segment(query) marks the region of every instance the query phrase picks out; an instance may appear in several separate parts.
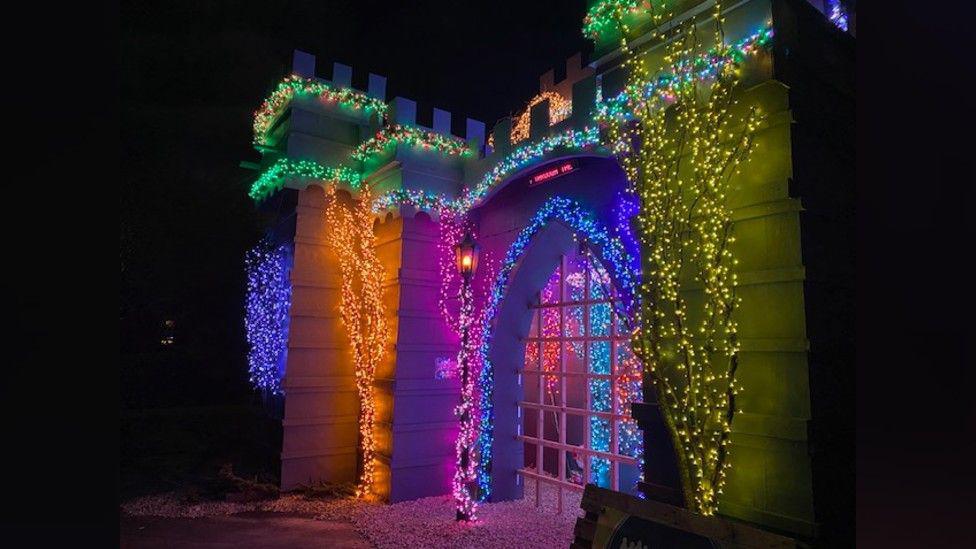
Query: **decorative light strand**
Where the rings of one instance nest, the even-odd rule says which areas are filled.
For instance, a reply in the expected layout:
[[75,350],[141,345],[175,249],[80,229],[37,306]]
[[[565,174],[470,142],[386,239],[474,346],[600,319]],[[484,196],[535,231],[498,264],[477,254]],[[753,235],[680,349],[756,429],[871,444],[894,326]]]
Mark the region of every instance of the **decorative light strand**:
[[461,215],[454,201],[449,200],[442,195],[419,189],[395,189],[382,194],[373,201],[373,211],[378,213],[390,208],[407,205],[423,210],[445,215]]
[[[598,102],[595,120],[606,126],[614,120],[619,123],[632,119],[636,109],[652,104],[657,108],[665,108],[672,103],[682,89],[699,82],[707,82],[728,71],[736,69],[745,59],[769,45],[773,36],[772,26],[768,25],[730,47],[720,43],[706,53],[695,56],[688,52],[670,66],[671,71],[663,71],[654,78],[646,77],[642,79],[631,79],[624,91],[613,98]],[[452,200],[441,195],[419,190],[392,190],[379,197],[373,209],[378,211],[401,204],[410,204],[422,209],[438,211],[451,210],[460,215],[476,205],[498,184],[515,172],[539,160],[546,154],[558,148],[582,150],[603,144],[598,126],[589,126],[579,131],[570,130],[520,147],[511,152],[493,166],[473,189],[465,188],[459,198]],[[620,147],[620,141],[611,139],[606,142],[612,147]],[[663,101],[652,101],[655,97]]]
[[847,10],[840,0],[827,0],[828,18],[837,27],[846,32],[848,31],[848,17]]
[[[618,453],[642,459],[643,435],[630,415],[630,403],[642,401],[642,369],[625,342],[617,345],[618,356],[616,372],[617,380],[617,393],[611,394],[611,383],[606,379],[590,379],[587,384],[590,395],[591,410],[611,413],[614,399],[618,410],[627,417],[618,421]],[[612,282],[609,275],[598,262],[583,257],[582,265],[571,263],[573,270],[565,277],[570,300],[574,302],[605,299],[612,295]],[[541,363],[541,372],[555,372],[559,367],[559,342],[543,342],[542,358],[540,362],[539,343],[526,345],[525,370],[539,369]],[[612,309],[610,303],[589,305],[590,336],[609,336],[611,332]],[[610,342],[595,341],[590,344],[587,371],[594,374],[610,375]],[[612,451],[610,421],[591,415],[589,448],[606,452]],[[538,314],[542,339],[560,336],[559,315],[555,308],[541,308]],[[609,459],[589,457],[591,464],[591,475],[588,481],[601,486],[609,486],[610,463]],[[580,335],[585,333],[584,307],[569,307],[565,309],[568,334]],[[555,294],[560,283],[560,272],[557,268],[542,291],[542,303],[556,303]],[[568,347],[579,361],[587,358],[586,342],[574,340],[567,343]],[[546,381],[544,389],[549,401],[553,405],[558,378],[542,374]],[[586,293],[586,270],[589,270],[590,292]]]
[[[668,80],[668,93],[629,93],[626,116],[606,116],[608,138],[640,204],[637,222],[643,266],[633,346],[662,408],[665,423],[674,441],[686,506],[706,516],[717,510],[729,463],[729,444],[735,407],[738,336],[733,314],[738,304],[731,212],[726,198],[730,180],[753,150],[755,133],[763,117],[754,107],[741,119],[734,120],[729,112],[736,103],[732,91],[738,81],[738,66],[744,57],[723,43],[721,5],[716,3],[714,17],[718,23],[715,38],[715,69],[702,89],[694,53],[699,43],[694,24],[683,25],[680,38],[667,46],[663,74],[694,76]],[[628,90],[653,90],[661,78],[653,79],[639,56],[630,54],[625,63],[629,73]],[[686,297],[689,272],[702,288],[703,300],[694,302],[695,315]]]
[[244,324],[249,348],[248,357],[250,381],[256,388],[275,395],[284,394],[281,385],[286,358],[289,327],[289,315],[291,300],[291,284],[289,276],[290,248],[289,244],[271,245],[266,238],[245,254],[245,269],[247,276],[247,287]]
[[473,224],[464,216],[455,215],[448,210],[439,217],[438,262],[438,267],[440,278],[438,305],[444,322],[458,338],[462,335],[457,311],[452,311],[451,302],[459,300],[461,289],[461,277],[458,272],[456,256],[456,247],[463,237],[466,231],[471,231],[475,235]]
[[[456,467],[452,482],[452,492],[455,498],[457,511],[471,520],[476,520],[477,497],[472,497],[471,487],[477,482],[478,458],[475,443],[478,434],[476,420],[478,413],[474,397],[476,376],[481,367],[480,343],[482,332],[473,328],[483,322],[485,295],[485,287],[478,291],[479,283],[493,279],[489,254],[483,254],[479,261],[481,267],[468,284],[464,284],[456,266],[456,246],[469,231],[476,240],[476,235],[473,224],[469,218],[444,211],[439,219],[440,237],[438,244],[438,262],[441,278],[439,305],[444,320],[462,341],[456,361],[460,373],[462,396],[460,404],[454,409],[459,421],[459,432],[456,441]],[[456,296],[458,311],[454,315],[449,304],[451,296]],[[464,364],[468,365],[468,378],[463,377]]]
[[583,35],[596,41],[601,35],[620,29],[624,34],[630,33],[630,29],[623,21],[625,16],[635,15],[642,12],[652,16],[653,21],[658,21],[664,15],[661,11],[668,2],[663,0],[602,0],[591,6],[584,18]]
[[375,113],[384,116],[388,106],[381,100],[349,88],[336,86],[325,82],[292,74],[285,78],[255,112],[253,126],[255,144],[265,145],[269,142],[267,134],[276,118],[283,112],[295,96],[316,95],[322,102],[363,111],[370,114]]
[[596,120],[606,122],[611,118],[631,118],[635,109],[645,105],[654,95],[664,100],[661,106],[665,106],[673,102],[682,87],[698,82],[706,82],[715,78],[732,67],[740,65],[746,57],[753,55],[771,43],[773,32],[772,26],[766,26],[731,46],[719,45],[702,54],[677,60],[671,67],[670,71],[659,73],[656,78],[644,80],[631,80],[622,92],[597,104]]
[[[612,393],[610,380],[606,379],[592,379],[588,381],[591,409],[600,412],[612,412],[615,400],[617,410],[627,417],[618,421],[618,453],[642,459],[643,437],[635,422],[630,416],[630,402],[642,402],[642,370],[639,362],[629,350],[629,343],[617,344],[618,359],[616,366],[616,394]],[[571,301],[600,300],[612,297],[612,280],[602,265],[588,257],[584,257],[582,270],[566,276]],[[613,330],[612,323],[614,315],[610,303],[589,305],[590,336],[610,336]],[[588,373],[611,375],[611,346],[609,342],[594,342],[590,344]],[[590,415],[590,448],[606,452],[611,452],[611,426],[608,420]],[[610,460],[603,458],[591,458],[591,477],[588,481],[603,486],[609,486]],[[571,328],[569,333],[578,334],[584,333],[583,307],[572,307],[568,309],[570,325],[575,323],[576,329]],[[578,358],[585,359],[586,351],[584,342],[572,341],[569,347]],[[586,270],[589,271],[590,288],[588,294],[586,288]],[[619,336],[621,327],[619,321],[616,329]]]
[[546,154],[560,148],[580,150],[595,146],[600,143],[599,127],[589,126],[579,131],[571,130],[519,147],[508,154],[488,171],[474,189],[465,189],[457,204],[456,208],[462,211],[469,209],[486,196],[493,187],[507,178],[513,173],[540,159]]
[[475,322],[474,299],[470,282],[461,284],[459,299],[460,303],[458,318],[458,328],[461,334],[461,344],[457,359],[461,380],[461,401],[455,408],[455,414],[459,421],[459,432],[455,443],[456,457],[455,473],[452,479],[452,492],[455,499],[458,514],[470,521],[476,520],[476,503],[470,488],[477,479],[477,459],[474,446],[477,432],[475,424],[474,388],[475,373],[473,369],[477,353],[477,341],[473,334]]
[[565,224],[578,236],[601,250],[603,259],[609,263],[616,281],[625,295],[631,295],[634,290],[634,277],[628,268],[629,261],[622,243],[598,223],[593,216],[574,201],[560,196],[555,196],[546,201],[533,216],[528,224],[519,234],[510,246],[496,276],[483,314],[480,350],[482,366],[478,378],[480,419],[477,444],[479,459],[478,481],[480,489],[480,500],[484,501],[491,495],[491,471],[492,455],[491,448],[494,432],[492,403],[494,379],[493,367],[488,356],[493,328],[492,323],[498,312],[499,305],[507,289],[510,276],[518,260],[524,253],[532,238],[551,221],[557,221]]
[[373,137],[359,145],[352,155],[353,159],[362,161],[373,155],[380,153],[396,145],[402,144],[427,151],[432,151],[451,156],[464,157],[472,156],[473,152],[462,140],[412,126],[396,124],[383,128]]
[[590,148],[600,143],[599,128],[592,126],[579,131],[570,130],[518,148],[507,155],[485,174],[480,183],[473,189],[465,188],[459,198],[452,200],[442,195],[415,189],[396,189],[379,196],[374,203],[374,211],[378,212],[398,205],[412,205],[420,209],[441,212],[449,212],[453,215],[463,215],[484,198],[492,188],[515,172],[541,159],[546,154],[560,148],[580,150]]
[[[544,308],[540,312],[541,334],[543,338],[555,338],[560,336],[559,314],[557,309]],[[542,371],[552,374],[558,370],[560,357],[558,341],[543,341],[542,346]],[[560,273],[558,269],[553,274],[542,293],[542,298],[545,303],[551,303],[559,300],[555,290],[560,283]],[[558,378],[554,375],[544,375],[546,392],[550,399],[550,404],[554,403]]]
[[361,471],[356,494],[362,497],[375,492],[375,398],[373,386],[376,368],[388,350],[388,332],[385,303],[383,297],[384,269],[376,253],[371,206],[371,190],[367,184],[362,187],[360,198],[349,205],[338,195],[336,185],[332,184],[326,190],[325,222],[328,227],[329,243],[338,255],[341,284],[340,316],[348,334],[355,367],[356,382],[360,405],[359,424],[361,460]]
[[555,91],[546,91],[537,95],[530,100],[524,110],[516,119],[511,131],[511,143],[514,144],[529,138],[530,132],[531,111],[534,106],[544,101],[549,100],[549,125],[553,126],[566,119],[572,114],[572,102]]
[[280,158],[277,162],[265,170],[252,185],[248,194],[254,201],[261,201],[282,188],[286,179],[290,177],[295,177],[327,181],[337,181],[347,183],[352,189],[358,189],[361,181],[361,175],[356,171],[345,166],[333,167],[324,166],[312,160],[295,160],[288,158]]

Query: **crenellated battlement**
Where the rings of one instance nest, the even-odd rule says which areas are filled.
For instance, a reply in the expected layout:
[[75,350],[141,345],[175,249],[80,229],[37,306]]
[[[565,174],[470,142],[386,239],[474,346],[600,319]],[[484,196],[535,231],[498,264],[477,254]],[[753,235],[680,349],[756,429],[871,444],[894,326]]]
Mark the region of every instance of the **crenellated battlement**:
[[555,69],[551,69],[540,76],[540,91],[523,108],[518,114],[499,120],[493,129],[489,144],[491,149],[490,155],[505,154],[525,140],[536,141],[570,128],[583,129],[591,120],[596,100],[596,85],[593,67],[582,65],[582,53],[578,52],[566,59],[565,68],[565,77],[557,83],[555,79]]
[[[259,149],[265,155],[260,168],[264,171],[252,186],[252,197],[265,197],[283,187],[302,189],[315,178],[299,177],[282,168],[282,162],[305,162],[301,166],[315,166],[320,173],[354,172],[383,191],[421,192],[438,195],[450,200],[478,201],[477,197],[492,190],[499,179],[568,149],[592,146],[592,117],[596,104],[596,79],[593,68],[583,65],[581,52],[565,59],[565,77],[556,83],[554,69],[540,76],[540,94],[532,98],[518,115],[498,120],[488,138],[485,123],[466,117],[463,136],[452,133],[453,113],[433,106],[430,112],[419,112],[417,101],[399,95],[387,100],[386,78],[369,72],[367,90],[353,88],[353,67],[333,62],[329,78],[317,75],[316,56],[300,50],[294,50],[291,74],[259,111],[265,124]],[[420,119],[431,120],[430,126],[420,123]],[[308,169],[298,175],[312,175]]]
[[[515,144],[510,137],[506,140],[493,134],[511,132],[513,127],[518,127],[517,117],[507,117],[497,121],[491,133],[491,140],[484,122],[466,117],[464,135],[457,135],[452,132],[453,113],[436,107],[432,108],[430,119],[433,124],[429,127],[418,122],[418,115],[424,115],[429,113],[418,113],[417,101],[401,96],[386,100],[386,78],[369,72],[367,90],[359,90],[353,87],[353,70],[350,66],[334,61],[330,78],[316,75],[316,56],[296,49],[293,54],[292,73],[299,76],[325,82],[335,87],[358,91],[371,98],[386,102],[385,122],[390,125],[396,124],[415,127],[465,141],[469,148],[480,158],[510,151]],[[551,69],[540,76],[540,95],[557,94],[572,105],[571,109],[562,109],[569,112],[573,120],[570,126],[582,128],[590,118],[595,102],[595,84],[587,81],[593,80],[594,68],[583,65],[581,52],[577,52],[565,60],[565,76],[560,82],[555,82],[555,69]],[[549,99],[537,100],[526,107],[522,116],[527,120],[528,138],[533,140],[543,138],[552,132],[548,129],[564,119],[554,118],[550,112],[553,100]],[[486,151],[486,144],[492,144]]]
[[[353,86],[353,71],[351,67],[334,61],[330,80],[316,74],[316,56],[296,49],[293,54],[292,73],[299,76],[327,83],[336,88],[352,90],[363,93],[370,98],[385,102],[385,113],[384,120],[387,125],[399,125],[415,127],[451,138],[463,140],[478,157],[483,153],[486,137],[485,123],[471,118],[466,118],[464,135],[457,135],[452,132],[452,122],[454,114],[449,111],[434,107],[431,114],[432,127],[418,123],[418,108],[415,100],[399,96],[394,97],[387,102],[386,92],[387,78],[368,72],[368,85],[366,90],[359,90]],[[373,136],[367,133],[363,135],[363,140]]]
[[584,66],[582,62],[582,53],[578,52],[566,59],[565,66],[565,78],[558,83],[554,81],[555,75],[555,69],[551,69],[540,76],[540,93],[551,91],[555,92],[570,100],[573,98],[573,85],[578,82],[594,74],[594,69],[589,66]]
[[388,104],[388,113],[387,120],[389,124],[398,124],[408,126],[414,126],[425,130],[434,132],[449,138],[455,138],[466,142],[468,146],[476,155],[480,156],[484,148],[486,123],[466,117],[465,132],[464,136],[452,134],[452,113],[448,111],[434,107],[432,109],[432,127],[425,126],[417,122],[418,113],[416,101],[400,96],[396,96]]
[[[292,73],[303,77],[326,81],[339,88],[346,88],[356,90],[352,83],[353,77],[353,68],[338,62],[333,62],[331,79],[326,79],[316,75],[316,56],[300,50],[294,50],[292,61]],[[386,102],[386,77],[372,73],[368,73],[368,84],[366,90],[359,90],[368,96]]]

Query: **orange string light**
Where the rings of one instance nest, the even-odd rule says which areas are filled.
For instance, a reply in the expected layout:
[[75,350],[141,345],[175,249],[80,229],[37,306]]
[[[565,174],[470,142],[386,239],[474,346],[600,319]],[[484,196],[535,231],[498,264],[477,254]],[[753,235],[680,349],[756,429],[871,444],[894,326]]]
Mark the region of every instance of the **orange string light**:
[[[511,143],[514,144],[528,139],[530,131],[530,120],[532,107],[545,100],[549,100],[549,107],[550,127],[570,117],[572,110],[572,102],[558,93],[548,90],[537,95],[530,100],[524,110],[516,119],[511,131]],[[493,136],[489,134],[488,146],[493,146]]]
[[361,470],[356,494],[361,497],[375,492],[375,397],[373,389],[376,368],[387,351],[388,331],[383,295],[384,270],[375,251],[375,239],[371,209],[371,190],[367,184],[363,186],[360,198],[349,203],[337,194],[335,182],[326,189],[325,221],[329,229],[329,242],[338,256],[341,279],[340,316],[348,334],[353,355],[357,388],[360,403],[359,420]]

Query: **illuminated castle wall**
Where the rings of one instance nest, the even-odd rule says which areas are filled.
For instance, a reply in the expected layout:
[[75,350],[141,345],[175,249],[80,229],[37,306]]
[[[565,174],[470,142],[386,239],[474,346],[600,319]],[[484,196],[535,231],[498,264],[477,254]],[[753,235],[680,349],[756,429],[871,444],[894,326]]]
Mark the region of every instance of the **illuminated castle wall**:
[[[484,255],[499,261],[545,202],[555,196],[573,199],[605,227],[619,227],[625,176],[610,154],[597,144],[593,115],[598,96],[609,97],[621,90],[623,79],[611,42],[597,42],[593,63],[583,67],[579,55],[569,58],[564,81],[554,82],[552,70],[540,78],[540,92],[555,91],[571,103],[571,114],[552,124],[549,100],[529,107],[527,139],[511,143],[513,118],[500,121],[487,136],[485,124],[467,118],[465,136],[451,136],[451,113],[434,108],[431,128],[419,128],[415,102],[398,96],[387,102],[384,78],[369,74],[369,87],[352,99],[318,93],[296,93],[257,125],[261,176],[251,193],[266,211],[280,213],[271,239],[290,248],[291,303],[285,335],[282,489],[310,482],[355,480],[357,459],[357,395],[348,340],[338,314],[338,261],[327,245],[330,228],[323,223],[324,179],[334,179],[338,166],[349,170],[344,188],[355,198],[358,181],[366,179],[380,192],[403,189],[413,198],[377,214],[377,252],[387,271],[385,285],[392,351],[375,376],[379,492],[391,502],[450,493],[457,422],[452,412],[459,395],[458,379],[438,376],[438,360],[456,355],[459,343],[439,313],[438,218],[423,200],[435,194],[453,200],[470,198]],[[720,512],[803,536],[814,536],[817,522],[831,515],[822,502],[834,489],[828,471],[847,451],[837,447],[818,458],[808,440],[840,419],[822,397],[851,380],[845,336],[830,320],[844,313],[844,262],[827,257],[843,253],[844,233],[852,175],[846,141],[825,138],[837,127],[852,125],[852,81],[835,75],[850,68],[852,40],[799,0],[751,0],[728,12],[727,41],[739,41],[771,22],[776,35],[772,47],[746,62],[741,102],[761,105],[769,117],[757,136],[758,150],[735,180],[732,192],[742,304],[738,314],[742,347],[739,377],[745,389],[733,427],[732,468]],[[499,310],[490,353],[495,363],[492,501],[522,497],[513,471],[522,465],[522,444],[515,440],[515,406],[521,390],[515,371],[523,359],[528,323],[524,301],[540,289],[560,253],[574,246],[574,232],[559,224],[538,233],[539,244],[526,253]],[[667,437],[652,404],[635,410],[646,437],[644,494],[667,500],[677,487]],[[419,142],[405,134],[371,149],[365,144],[383,128],[381,110],[387,125],[421,129]],[[292,73],[306,79],[317,79],[315,57],[296,51]],[[351,68],[336,63],[327,88],[351,90]],[[532,185],[530,179],[572,159],[573,171]],[[425,131],[447,138],[443,144],[423,136]],[[836,72],[825,83],[817,71]]]

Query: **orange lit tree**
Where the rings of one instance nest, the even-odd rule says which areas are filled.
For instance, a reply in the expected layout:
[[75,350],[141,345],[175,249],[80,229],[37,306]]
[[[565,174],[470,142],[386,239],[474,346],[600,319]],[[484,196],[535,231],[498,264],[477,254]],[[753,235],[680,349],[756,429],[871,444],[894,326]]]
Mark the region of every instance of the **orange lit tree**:
[[375,398],[373,392],[373,383],[377,367],[387,351],[388,333],[383,294],[384,269],[375,252],[371,191],[368,185],[363,186],[357,200],[351,200],[347,195],[338,193],[334,182],[326,190],[325,220],[328,227],[329,242],[338,257],[341,280],[340,316],[345,327],[351,344],[359,402],[359,444],[361,457],[357,493],[364,496],[374,492],[375,460]]

